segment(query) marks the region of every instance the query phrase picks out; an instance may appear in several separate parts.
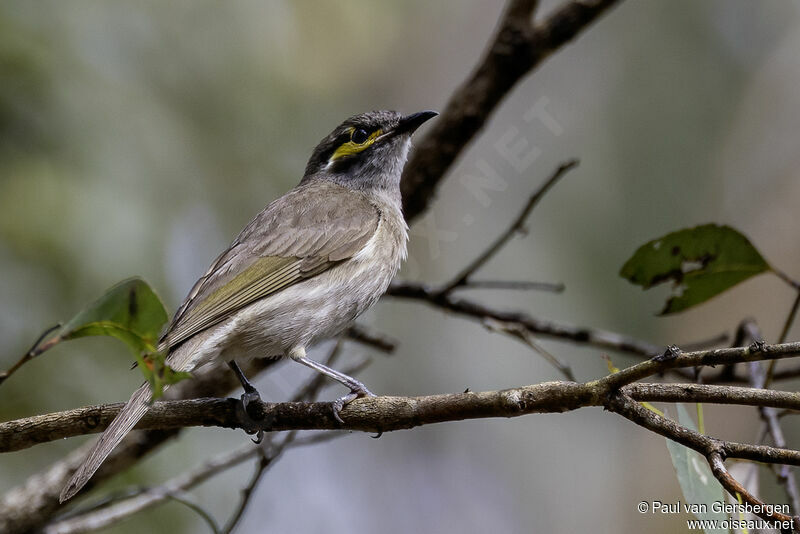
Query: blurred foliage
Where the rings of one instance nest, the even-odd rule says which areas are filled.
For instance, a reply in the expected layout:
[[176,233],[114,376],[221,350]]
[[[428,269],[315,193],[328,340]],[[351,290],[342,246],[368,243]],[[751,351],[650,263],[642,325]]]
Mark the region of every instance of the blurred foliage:
[[0,157],[6,161],[21,152],[40,152],[52,148],[51,142],[53,138],[47,124],[48,110],[43,108],[48,104],[47,94],[50,89],[49,67],[46,52],[39,46],[30,46],[36,41],[29,32],[17,26],[0,12],[0,93]]

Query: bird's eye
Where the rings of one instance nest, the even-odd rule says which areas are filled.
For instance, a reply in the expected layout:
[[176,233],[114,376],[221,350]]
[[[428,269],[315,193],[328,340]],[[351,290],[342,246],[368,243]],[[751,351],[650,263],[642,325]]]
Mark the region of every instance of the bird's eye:
[[368,133],[363,129],[355,129],[351,135],[351,141],[357,144],[362,144],[366,142],[368,138]]

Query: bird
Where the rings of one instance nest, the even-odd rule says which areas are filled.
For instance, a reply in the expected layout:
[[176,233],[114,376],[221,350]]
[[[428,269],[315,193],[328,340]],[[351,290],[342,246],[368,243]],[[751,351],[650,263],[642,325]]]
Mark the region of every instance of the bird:
[[[357,114],[345,120],[319,143],[310,156],[300,183],[265,207],[215,260],[205,274],[196,282],[160,336],[158,351],[166,354],[166,363],[175,371],[191,371],[213,361],[226,361],[241,383],[244,391],[241,400],[246,414],[247,403],[261,397],[236,363],[253,358],[290,358],[345,385],[351,392],[331,402],[335,418],[345,404],[359,397],[373,395],[362,382],[308,358],[305,351],[316,342],[337,335],[377,301],[386,290],[407,254],[408,228],[403,215],[400,187],[401,175],[408,155],[414,130],[438,114],[430,110],[407,115],[385,110]],[[61,503],[78,493],[122,439],[147,412],[153,395],[149,383],[142,384],[94,445],[60,493]]]

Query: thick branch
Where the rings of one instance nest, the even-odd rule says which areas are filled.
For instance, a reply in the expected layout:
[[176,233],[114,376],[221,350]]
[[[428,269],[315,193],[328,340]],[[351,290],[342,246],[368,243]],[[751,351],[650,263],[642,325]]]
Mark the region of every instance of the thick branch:
[[[44,471],[31,476],[25,483],[6,492],[0,499],[0,532],[30,532],[48,522],[52,515],[64,509],[58,500],[59,493],[73,472],[84,459],[91,444],[87,443],[64,458],[57,461]],[[87,485],[88,489],[126,469],[170,439],[178,435],[180,429],[132,432],[113,452]],[[182,382],[166,392],[165,397],[170,399],[223,396],[240,386],[232,373],[223,370],[218,366],[210,366],[207,372],[199,374],[195,379]],[[253,360],[243,369],[251,377],[273,364],[273,360]]]
[[[399,397],[358,398],[340,413],[347,424],[341,426],[332,418],[329,403],[299,403],[265,404],[261,407],[273,430],[342,428],[374,432],[410,428],[424,424],[484,417],[512,417],[532,413],[568,411],[585,406],[603,406],[621,413],[626,408],[629,419],[642,412],[635,407],[618,405],[619,389],[636,400],[729,402],[733,399],[740,404],[800,409],[800,401],[795,393],[725,386],[705,386],[693,384],[631,384],[635,381],[671,368],[722,364],[783,358],[800,353],[800,343],[690,352],[647,361],[590,383],[552,382],[497,392],[467,393],[413,398]],[[33,477],[23,486],[6,494],[0,504],[0,531],[27,531],[44,524],[57,508],[57,492],[86,452],[79,450],[43,474]],[[0,424],[0,442],[9,449],[23,447],[26,440],[33,443],[89,431],[100,431],[119,409],[119,405],[74,410],[53,416],[44,416]],[[150,415],[141,423],[162,426],[206,425],[239,426],[234,401],[226,399],[200,399],[196,400],[154,404]],[[169,429],[132,434],[97,474],[94,484],[125,468],[177,431]],[[788,449],[715,441],[715,450],[726,456],[772,463],[800,464],[800,453]],[[649,417],[635,422],[684,444],[707,447],[709,438],[699,439],[668,420],[654,422],[645,409]],[[183,391],[197,393],[234,387],[233,381],[226,383],[228,373],[220,373],[213,380],[201,378],[188,382]]]
[[[489,417],[509,417],[539,412],[561,412],[587,405],[591,401],[587,396],[590,390],[583,384],[564,382],[549,382],[505,391],[474,392],[416,397],[399,397],[385,396],[361,398],[347,405],[340,413],[346,424],[342,425],[334,419],[330,403],[320,402],[251,403],[247,408],[252,417],[261,416],[270,422],[270,431],[348,429],[374,433],[411,428],[422,425],[447,421]],[[4,423],[0,427],[0,451],[17,450],[34,444],[104,430],[124,404],[116,404],[89,407]],[[205,399],[157,402],[137,426],[138,429],[169,429],[188,426],[215,426],[233,428],[242,426],[235,399]],[[87,418],[93,421],[92,426],[84,424]]]
[[[416,397],[399,397],[383,396],[358,399],[344,408],[340,414],[346,423],[342,426],[332,417],[330,403],[254,403],[248,408],[268,421],[272,431],[339,429],[378,432],[406,429],[426,424],[475,418],[512,417],[535,413],[562,412],[588,406],[605,406],[612,382],[604,379],[583,384],[571,382],[550,382],[506,390],[477,393],[472,392]],[[4,452],[22,449],[40,443],[104,430],[122,406],[121,402],[43,415],[0,424],[0,451]],[[800,393],[718,385],[637,383],[623,386],[621,391],[635,400],[653,402],[696,402],[769,407],[800,410]],[[136,428],[169,430],[189,426],[214,426],[233,428],[242,426],[235,399],[204,398],[191,400],[157,402]]]
[[410,221],[425,211],[433,199],[436,188],[456,159],[486,123],[498,105],[514,86],[553,52],[574,38],[618,0],[579,0],[567,2],[543,20],[534,24],[532,19],[537,5],[536,0],[511,0],[499,23],[497,31],[484,56],[471,75],[453,94],[444,110],[425,136],[416,144],[416,148],[404,171],[402,183],[403,204],[406,218]]
[[782,449],[760,445],[744,444],[724,441],[709,437],[690,429],[684,427],[651,411],[620,392],[611,396],[607,408],[623,416],[636,424],[703,454],[708,461],[714,475],[733,496],[737,493],[748,502],[759,507],[758,516],[768,520],[776,520],[798,525],[798,518],[779,513],[769,514],[760,510],[764,503],[745,490],[725,469],[723,461],[727,458],[738,458],[771,463],[800,465],[800,452],[789,449]]

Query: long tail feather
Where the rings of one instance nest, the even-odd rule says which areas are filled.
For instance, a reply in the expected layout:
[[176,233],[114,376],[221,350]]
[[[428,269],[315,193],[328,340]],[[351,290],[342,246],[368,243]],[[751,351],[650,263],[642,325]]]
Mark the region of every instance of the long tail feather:
[[84,461],[73,475],[60,494],[59,501],[62,503],[74,496],[90,479],[113,450],[125,436],[148,411],[151,394],[151,390],[148,384],[144,385],[136,390],[125,406],[100,437]]

